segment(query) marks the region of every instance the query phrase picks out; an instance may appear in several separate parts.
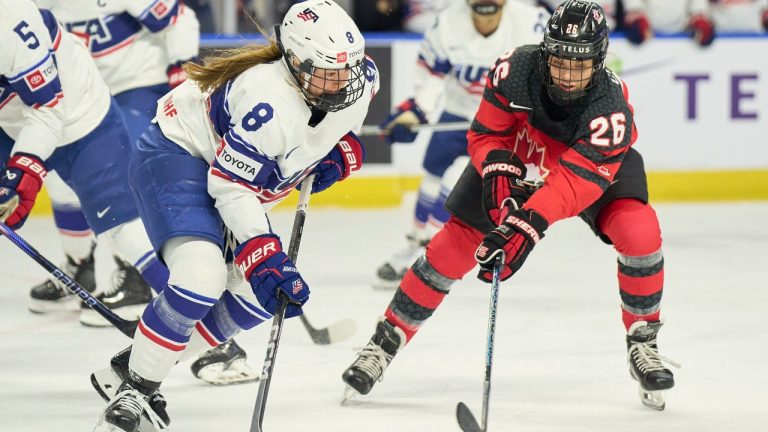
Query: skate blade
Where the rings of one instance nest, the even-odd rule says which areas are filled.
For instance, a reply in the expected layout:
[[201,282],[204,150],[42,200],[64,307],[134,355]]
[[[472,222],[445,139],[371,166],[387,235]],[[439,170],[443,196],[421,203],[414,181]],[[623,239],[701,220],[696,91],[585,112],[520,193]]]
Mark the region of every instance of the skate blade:
[[44,314],[58,312],[77,312],[80,308],[80,302],[77,296],[72,295],[56,301],[49,301],[30,299],[27,306],[29,311],[36,314]]
[[638,393],[641,399],[641,401],[645,406],[658,411],[663,411],[665,408],[665,396],[664,391],[648,391],[639,386],[638,389]]
[[360,395],[360,393],[352,387],[347,385],[344,391],[344,394],[340,403],[341,406],[350,406],[356,397]]
[[259,381],[260,376],[253,371],[251,367],[247,364],[245,359],[239,359],[232,362],[227,368],[225,363],[217,363],[206,366],[199,371],[198,378],[210,384],[219,386],[228,385],[244,384]]

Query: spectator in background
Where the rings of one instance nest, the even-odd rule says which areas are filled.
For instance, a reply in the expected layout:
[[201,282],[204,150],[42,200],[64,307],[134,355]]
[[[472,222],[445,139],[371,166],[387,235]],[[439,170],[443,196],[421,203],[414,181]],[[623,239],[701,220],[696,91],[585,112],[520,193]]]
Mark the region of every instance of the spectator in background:
[[401,31],[403,18],[405,9],[405,0],[354,0],[354,20],[363,32],[378,31]]
[[768,0],[710,0],[710,5],[712,18],[718,31],[742,33],[747,32],[752,33],[757,32],[768,31]]
[[634,44],[641,44],[653,36],[653,31],[670,32],[688,32],[700,46],[709,46],[715,38],[715,27],[710,14],[710,6],[708,0],[623,0],[624,12],[624,28],[627,39]]
[[185,0],[185,4],[193,10],[195,11],[198,20],[200,24],[200,32],[205,33],[215,33],[216,29],[211,6],[211,0]]

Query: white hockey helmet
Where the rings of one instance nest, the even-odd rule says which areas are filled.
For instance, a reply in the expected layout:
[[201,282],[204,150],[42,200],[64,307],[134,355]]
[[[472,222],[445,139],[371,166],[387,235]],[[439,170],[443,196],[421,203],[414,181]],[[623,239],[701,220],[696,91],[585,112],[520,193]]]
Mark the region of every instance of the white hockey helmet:
[[281,24],[275,26],[275,33],[278,45],[288,66],[309,105],[320,110],[330,112],[341,110],[351,105],[362,96],[365,82],[364,71],[364,38],[350,16],[332,0],[310,0],[295,4],[288,10]]

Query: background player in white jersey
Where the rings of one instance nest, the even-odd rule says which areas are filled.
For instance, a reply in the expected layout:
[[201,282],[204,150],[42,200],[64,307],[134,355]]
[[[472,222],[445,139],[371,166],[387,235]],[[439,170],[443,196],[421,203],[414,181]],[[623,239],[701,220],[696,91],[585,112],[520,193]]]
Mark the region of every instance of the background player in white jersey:
[[[176,362],[230,339],[236,333],[272,318],[279,290],[291,299],[285,316],[298,316],[309,295],[309,288],[283,249],[279,237],[271,230],[267,212],[311,173],[316,174],[312,190],[317,193],[360,168],[364,149],[352,132],[362,124],[379,83],[374,62],[364,56],[364,39],[350,17],[331,0],[311,0],[294,5],[275,29],[276,41],[265,46],[241,48],[224,57],[206,59],[204,66],[184,65],[190,79],[165,96],[158,105],[157,120],[140,139],[130,161],[129,178],[154,248],[168,265],[171,274],[168,288],[153,300],[142,315],[130,353],[121,353],[117,357],[129,357],[127,370],[113,370],[124,379],[97,426],[135,432],[144,410],[156,423],[167,422],[167,415],[149,408],[158,387]],[[229,229],[237,245],[232,252],[235,266],[226,264],[224,225]]]
[[624,29],[626,37],[631,43],[640,44],[652,37],[655,30],[668,33],[677,32],[689,32],[696,43],[702,46],[709,46],[715,38],[715,27],[711,17],[709,0],[624,0]]
[[718,30],[725,32],[759,32],[768,31],[768,0],[711,0],[710,5],[712,18]]
[[[488,69],[498,55],[511,47],[535,42],[541,39],[548,14],[544,9],[506,0],[468,0],[454,3],[438,15],[435,25],[426,33],[419,53],[417,70],[419,74],[414,97],[402,102],[380,126],[389,131],[389,142],[413,142],[417,134],[410,131],[409,126],[426,123],[435,116],[442,97],[444,110],[438,122],[469,122],[480,103]],[[467,156],[466,130],[450,132],[437,132],[432,135],[423,162],[425,173],[418,192],[413,228],[407,235],[408,245],[396,253],[377,269],[375,288],[395,289],[408,267],[421,253],[424,245],[450,216],[444,207],[445,200],[466,163],[461,161],[454,163],[459,157]],[[449,169],[453,164],[457,169]]]
[[[21,227],[33,205],[48,170],[54,170],[76,192],[88,223],[96,234],[107,234],[112,243],[114,253],[127,262],[138,262],[154,255],[130,194],[127,178],[127,162],[131,149],[125,124],[117,107],[89,54],[75,36],[62,30],[49,10],[38,10],[29,0],[16,1],[1,0],[0,29],[3,45],[0,51],[0,124],[12,144],[5,172],[0,180],[0,218],[15,230]],[[167,270],[158,264],[159,268],[148,281],[161,290],[167,282]],[[137,312],[130,310],[116,310],[123,318],[135,319]]]
[[[117,104],[128,127],[130,143],[134,143],[153,118],[157,100],[183,80],[182,62],[196,57],[199,50],[199,26],[193,12],[175,0],[73,0],[64,2],[55,0],[34,0],[38,7],[49,9],[64,28],[80,38],[88,49]],[[95,286],[93,250],[93,237],[74,193],[56,174],[49,176],[46,186],[52,202],[55,222],[62,238],[68,269],[85,286]],[[161,280],[167,277],[166,271],[154,256],[148,256],[137,262],[127,262],[115,256],[117,270],[113,277],[122,281],[118,289],[107,292],[101,300],[114,311],[125,308],[141,311],[151,297],[151,291],[143,278]],[[49,279],[31,289],[29,309],[39,313],[60,309],[62,305],[76,305],[70,292]],[[109,326],[110,324],[96,312],[84,305],[79,320],[88,326]]]

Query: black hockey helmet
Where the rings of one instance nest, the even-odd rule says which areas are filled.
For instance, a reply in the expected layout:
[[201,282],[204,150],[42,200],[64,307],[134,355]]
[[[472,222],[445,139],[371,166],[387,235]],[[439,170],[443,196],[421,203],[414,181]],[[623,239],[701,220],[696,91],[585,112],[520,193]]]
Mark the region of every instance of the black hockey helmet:
[[[556,8],[547,24],[541,48],[541,71],[548,94],[554,102],[560,105],[571,105],[586,94],[595,84],[594,78],[603,70],[609,43],[608,39],[609,31],[602,6],[590,1],[576,0],[567,0]],[[582,76],[588,75],[582,80],[590,80],[586,85],[577,85],[572,88],[565,88],[553,80],[551,68],[559,68],[560,77],[567,76],[569,82],[579,82]],[[592,59],[592,73],[587,75],[584,69],[573,68],[573,64]],[[550,66],[554,57],[560,60]]]

